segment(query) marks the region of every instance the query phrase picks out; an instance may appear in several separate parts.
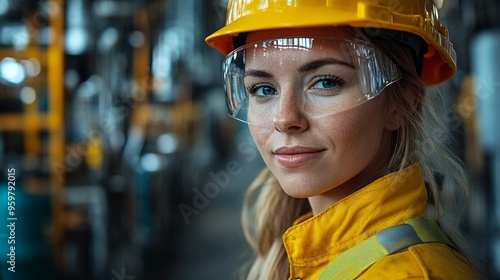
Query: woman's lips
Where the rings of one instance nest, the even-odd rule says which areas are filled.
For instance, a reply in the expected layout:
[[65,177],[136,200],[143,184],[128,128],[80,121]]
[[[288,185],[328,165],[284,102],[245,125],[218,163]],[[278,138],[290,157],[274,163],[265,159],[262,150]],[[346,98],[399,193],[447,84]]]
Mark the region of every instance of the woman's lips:
[[316,159],[322,156],[324,149],[310,148],[308,147],[295,146],[291,147],[281,147],[273,151],[274,155],[275,155],[278,162],[282,165],[286,167],[297,167],[305,164],[312,160]]

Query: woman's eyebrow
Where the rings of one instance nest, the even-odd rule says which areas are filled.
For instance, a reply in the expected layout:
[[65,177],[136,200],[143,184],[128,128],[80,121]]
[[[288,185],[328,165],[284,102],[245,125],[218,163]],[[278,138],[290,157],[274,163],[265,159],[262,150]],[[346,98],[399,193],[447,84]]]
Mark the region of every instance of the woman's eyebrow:
[[254,77],[267,78],[272,78],[273,76],[272,74],[266,71],[258,70],[248,69],[250,70],[246,70],[244,75],[245,77],[250,76]]
[[354,69],[355,68],[352,64],[332,58],[323,58],[325,59],[320,59],[309,62],[302,65],[296,70],[299,72],[306,72],[317,69],[323,66],[333,64],[338,64],[346,66]]
[[[304,64],[300,66],[297,70],[300,73],[311,71],[319,68],[326,65],[335,64],[343,65],[353,69],[355,68],[352,64],[332,58],[323,58],[325,59],[320,59],[309,62]],[[272,74],[266,71],[262,70],[248,69],[250,70],[246,70],[244,76],[247,77],[247,76],[265,78],[272,78],[273,76]]]

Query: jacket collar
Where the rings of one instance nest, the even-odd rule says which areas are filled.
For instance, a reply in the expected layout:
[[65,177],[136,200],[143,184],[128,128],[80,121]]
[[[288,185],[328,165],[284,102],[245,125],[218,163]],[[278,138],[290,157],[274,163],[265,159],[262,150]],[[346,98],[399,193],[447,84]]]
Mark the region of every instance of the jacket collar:
[[413,217],[425,216],[427,203],[427,192],[418,165],[415,164],[398,172],[391,173],[377,180],[336,203],[314,216],[310,213],[303,216],[296,220],[295,224],[284,233],[283,240],[289,259],[292,274],[295,267],[320,267],[325,266],[341,253],[365,239],[385,228],[399,224]]

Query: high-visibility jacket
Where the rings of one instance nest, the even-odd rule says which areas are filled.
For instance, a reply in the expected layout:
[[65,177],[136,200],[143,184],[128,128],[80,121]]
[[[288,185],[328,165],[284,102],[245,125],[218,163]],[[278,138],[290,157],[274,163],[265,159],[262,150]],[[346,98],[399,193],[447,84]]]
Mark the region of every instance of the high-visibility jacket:
[[[283,236],[284,245],[287,252],[290,264],[290,280],[303,279],[301,280],[317,279],[328,264],[342,253],[371,236],[387,228],[395,226],[415,217],[426,217],[427,193],[419,167],[415,164],[399,172],[391,173],[377,180],[336,203],[314,216],[310,213],[303,216],[296,220],[293,226],[288,229]],[[479,279],[467,261],[459,252],[445,244],[437,243],[423,243],[414,245],[403,251],[384,257],[359,274],[355,279],[468,279]]]

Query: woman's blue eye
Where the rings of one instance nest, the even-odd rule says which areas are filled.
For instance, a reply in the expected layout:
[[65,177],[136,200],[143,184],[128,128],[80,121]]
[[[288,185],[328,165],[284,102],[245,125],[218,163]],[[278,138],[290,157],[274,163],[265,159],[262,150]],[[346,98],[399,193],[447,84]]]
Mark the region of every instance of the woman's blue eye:
[[272,88],[268,87],[261,87],[259,91],[257,92],[262,94],[259,95],[273,95],[277,92]]
[[263,96],[274,95],[276,94],[276,90],[274,88],[267,86],[253,86],[248,89],[248,91],[249,93],[257,96]]
[[317,82],[313,85],[313,88],[320,89],[329,89],[334,88],[340,85],[339,82],[333,79],[327,78],[329,79],[322,79]]

